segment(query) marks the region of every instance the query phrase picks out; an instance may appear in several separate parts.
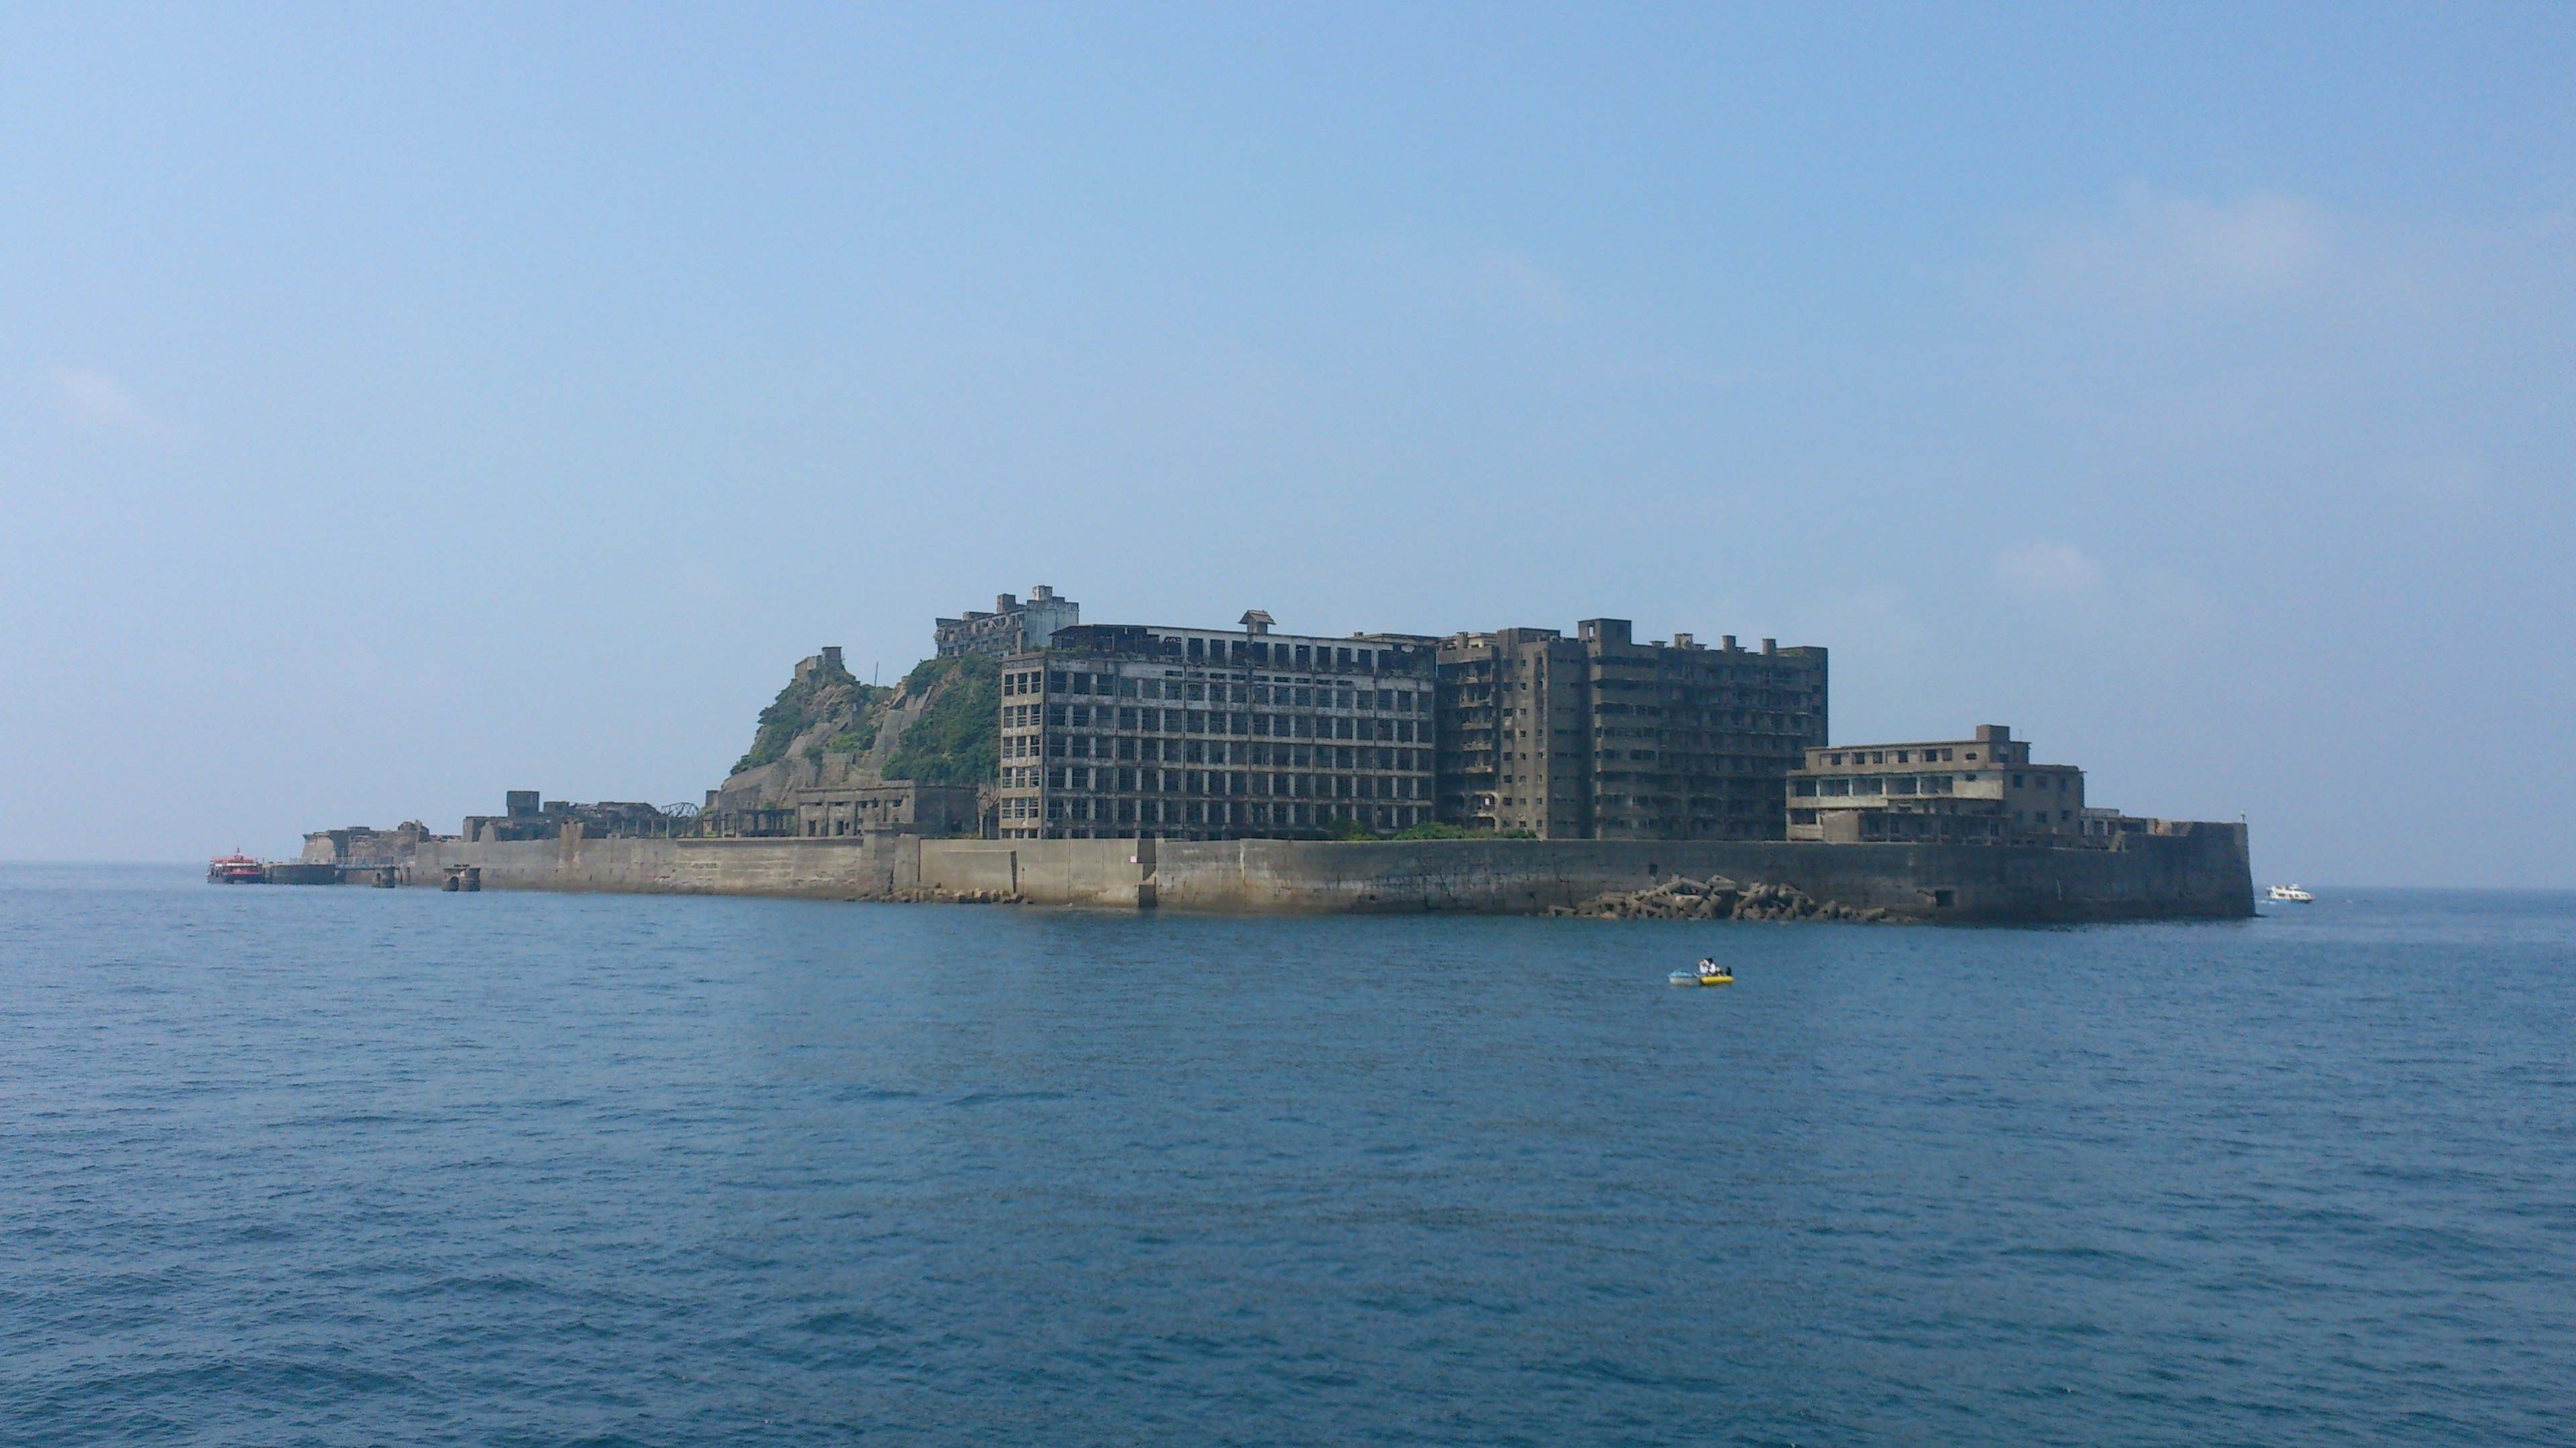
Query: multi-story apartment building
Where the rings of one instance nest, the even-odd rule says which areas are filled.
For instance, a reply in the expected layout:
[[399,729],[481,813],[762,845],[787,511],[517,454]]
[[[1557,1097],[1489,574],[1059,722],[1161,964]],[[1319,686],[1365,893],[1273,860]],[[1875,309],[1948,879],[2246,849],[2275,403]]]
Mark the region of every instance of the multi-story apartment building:
[[1079,624],[1079,604],[1056,596],[1050,585],[1034,585],[1025,604],[1009,593],[998,595],[994,612],[968,611],[963,619],[939,618],[934,622],[935,653],[943,658],[977,653],[998,658],[1045,648],[1056,630]]
[[1668,839],[1758,839],[1784,836],[1785,778],[1827,735],[1827,650],[1813,647],[1742,649],[1730,635],[1713,649],[1685,634],[1640,645],[1626,620],[1584,620],[1572,639],[1545,628],[1451,635],[1439,647],[1438,819],[1469,828],[1529,832],[1541,838]]
[[1246,612],[1240,632],[1127,625],[1077,625],[1055,629],[1047,645],[1001,661],[999,827],[1003,838],[1157,837],[1202,839],[1322,837],[1346,820],[1389,831],[1431,819],[1437,640],[1384,634],[1344,638],[1274,635],[1268,613]]
[[2006,725],[1977,725],[1973,739],[1808,748],[1803,767],[1789,775],[1788,838],[1821,841],[1998,840],[2031,835],[2117,834],[2120,818],[2114,811],[2087,822],[2083,771],[2073,766],[2031,764],[2029,741],[2014,740]]

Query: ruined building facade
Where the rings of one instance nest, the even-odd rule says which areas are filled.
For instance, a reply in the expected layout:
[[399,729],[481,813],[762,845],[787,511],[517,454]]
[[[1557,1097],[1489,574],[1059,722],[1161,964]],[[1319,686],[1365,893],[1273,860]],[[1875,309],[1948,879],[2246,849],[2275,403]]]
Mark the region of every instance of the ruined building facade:
[[875,781],[852,779],[840,783],[797,788],[792,795],[796,834],[807,837],[842,837],[863,835],[873,831],[889,831],[935,837],[970,836],[979,833],[978,786],[934,784],[909,780]]
[[1002,838],[1320,838],[1347,822],[1386,832],[1424,823],[1433,815],[1436,644],[1429,638],[1383,634],[1337,638],[1272,634],[1270,616],[1257,610],[1244,614],[1241,632],[1127,625],[1079,625],[1056,629],[1047,648],[1007,657],[1001,665],[999,831]]
[[998,827],[1002,838],[1317,838],[1354,825],[1381,832],[1434,823],[1560,839],[1783,839],[1789,777],[1827,737],[1828,656],[1822,648],[1699,644],[1688,634],[1640,644],[1624,619],[1584,620],[1572,636],[1534,627],[1452,635],[1282,636],[1258,610],[1245,614],[1241,632],[1131,625],[1070,625],[1000,665]]
[[1787,777],[1827,735],[1827,651],[1812,647],[1743,649],[1729,636],[1713,649],[1679,633],[1671,641],[1635,642],[1627,620],[1582,621],[1573,638],[1535,627],[1452,635],[1438,647],[1438,817],[1443,823],[1561,839],[1782,839]]

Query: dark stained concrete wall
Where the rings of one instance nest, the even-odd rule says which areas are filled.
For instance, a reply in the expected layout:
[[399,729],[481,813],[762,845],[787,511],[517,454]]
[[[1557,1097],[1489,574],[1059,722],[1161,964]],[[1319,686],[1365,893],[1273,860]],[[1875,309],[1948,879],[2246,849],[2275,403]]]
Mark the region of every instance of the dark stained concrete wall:
[[1676,875],[1795,886],[1815,898],[1921,918],[2028,921],[2179,917],[2234,918],[2253,913],[2250,872],[2241,825],[2209,825],[2187,834],[2121,836],[2117,850],[2072,850],[2033,846],[1910,844],[1832,845],[1782,842],[1446,841],[1407,843],[1163,843],[1155,879],[1156,900],[1164,908],[1219,910],[1434,911],[1533,913],[1609,891],[1633,891]]
[[1023,896],[1032,903],[1235,913],[1433,911],[1531,913],[1678,875],[1793,885],[1817,899],[1926,919],[1999,922],[2242,917],[2254,912],[2245,830],[2230,823],[2192,825],[2169,834],[2119,836],[2112,849],[2066,849],[2035,845],[1849,844],[1771,842],[1471,841],[1372,842],[1045,840],[981,841],[882,835],[853,839],[657,840],[585,839],[489,843],[431,842],[420,847],[407,882],[435,888],[448,865],[477,864],[485,888],[870,898],[921,889]]

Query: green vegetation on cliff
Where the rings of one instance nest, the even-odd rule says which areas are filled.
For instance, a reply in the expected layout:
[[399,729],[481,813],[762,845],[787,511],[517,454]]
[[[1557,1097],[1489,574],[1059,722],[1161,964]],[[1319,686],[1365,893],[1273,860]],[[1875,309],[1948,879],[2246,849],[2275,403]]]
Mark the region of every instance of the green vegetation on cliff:
[[820,724],[840,723],[840,729],[820,746],[823,750],[858,753],[874,743],[877,716],[894,691],[858,682],[843,666],[819,664],[790,682],[760,714],[752,746],[732,770],[737,774],[783,759],[797,738]]
[[905,678],[904,692],[931,701],[918,719],[899,738],[883,770],[884,778],[917,780],[924,783],[983,785],[995,781],[998,770],[998,683],[994,661],[981,655],[926,659]]
[[878,733],[878,710],[888,697],[888,691],[877,690],[870,686],[859,686],[870,690],[870,695],[861,718],[822,743],[821,752],[861,754],[874,747]]

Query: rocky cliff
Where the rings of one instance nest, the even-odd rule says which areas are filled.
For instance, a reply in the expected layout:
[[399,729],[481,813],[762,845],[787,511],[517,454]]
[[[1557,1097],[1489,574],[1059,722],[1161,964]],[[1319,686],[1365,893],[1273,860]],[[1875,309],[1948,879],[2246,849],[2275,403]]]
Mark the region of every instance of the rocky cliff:
[[800,661],[791,680],[759,716],[752,743],[708,807],[719,811],[784,807],[798,788],[906,780],[991,786],[998,765],[998,697],[992,661],[978,657],[931,659],[916,666],[897,687],[881,687],[858,682],[840,663],[835,650]]

